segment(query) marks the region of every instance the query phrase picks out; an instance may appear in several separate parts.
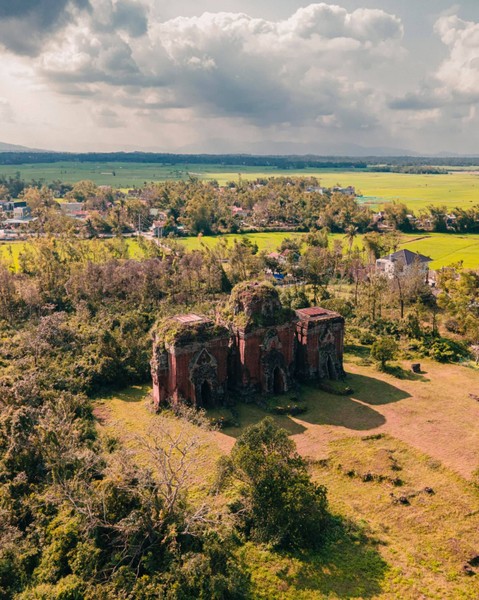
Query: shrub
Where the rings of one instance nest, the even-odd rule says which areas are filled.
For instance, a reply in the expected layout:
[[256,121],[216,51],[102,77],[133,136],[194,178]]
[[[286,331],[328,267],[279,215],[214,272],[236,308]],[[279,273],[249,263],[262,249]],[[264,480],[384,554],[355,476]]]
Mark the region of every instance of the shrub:
[[380,369],[384,370],[387,362],[394,359],[398,351],[398,344],[394,339],[389,337],[390,338],[383,338],[379,339],[372,345],[371,350],[371,357],[378,361]]
[[322,301],[322,307],[339,313],[345,318],[349,319],[353,317],[354,313],[354,307],[352,303],[348,301],[344,300],[340,298],[333,298]]
[[301,548],[318,546],[324,538],[327,513],[326,488],[312,482],[308,473],[306,463],[296,451],[294,442],[289,439],[287,431],[278,427],[271,418],[267,418],[258,424],[247,428],[235,445],[227,464],[230,473],[242,483],[240,499],[230,507],[236,518],[239,529],[249,537],[259,542],[266,542],[282,548]]
[[452,333],[459,333],[461,328],[459,323],[456,319],[452,318],[450,318],[445,321],[444,325],[446,329],[446,330]]
[[376,340],[377,339],[375,335],[374,335],[368,331],[361,333],[359,339],[360,343],[364,345],[372,345]]
[[432,344],[429,351],[430,356],[436,361],[445,363],[448,362],[457,362],[462,359],[468,357],[469,353],[466,347],[462,343],[446,338],[442,338],[434,341]]

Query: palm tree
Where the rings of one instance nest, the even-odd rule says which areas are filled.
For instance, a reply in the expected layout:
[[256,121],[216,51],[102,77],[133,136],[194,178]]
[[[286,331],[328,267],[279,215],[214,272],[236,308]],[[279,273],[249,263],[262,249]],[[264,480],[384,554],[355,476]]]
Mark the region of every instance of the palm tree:
[[346,230],[346,237],[348,244],[348,256],[351,257],[353,242],[354,244],[354,240],[358,234],[358,227],[357,227],[353,225],[349,225]]

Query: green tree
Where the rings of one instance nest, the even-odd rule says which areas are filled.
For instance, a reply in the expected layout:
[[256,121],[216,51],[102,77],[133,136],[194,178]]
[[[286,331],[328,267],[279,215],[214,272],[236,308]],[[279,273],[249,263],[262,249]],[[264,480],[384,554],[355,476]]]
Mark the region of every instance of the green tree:
[[378,361],[380,370],[385,370],[387,362],[394,359],[398,351],[398,345],[395,339],[388,337],[378,339],[372,346],[371,349],[371,357]]
[[258,424],[248,427],[237,441],[227,462],[229,471],[240,483],[240,499],[232,508],[240,528],[247,536],[257,541],[271,543],[276,546],[285,548],[318,546],[323,541],[327,520],[327,506],[326,487],[312,483],[305,460],[296,452],[295,443],[289,439],[287,431],[277,426],[271,418],[266,418]]

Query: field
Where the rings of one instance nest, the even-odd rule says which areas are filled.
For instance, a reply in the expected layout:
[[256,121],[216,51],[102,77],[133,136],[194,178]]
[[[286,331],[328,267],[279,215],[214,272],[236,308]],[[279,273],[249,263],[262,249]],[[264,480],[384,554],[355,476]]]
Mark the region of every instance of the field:
[[[328,487],[331,508],[337,519],[329,541],[319,554],[284,554],[248,544],[241,552],[252,573],[255,598],[289,600],[372,598],[383,600],[450,599],[475,599],[477,595],[479,573],[472,577],[465,575],[464,565],[479,554],[479,494],[469,481],[479,465],[479,404],[467,394],[478,389],[479,373],[471,368],[423,361],[423,375],[398,379],[361,364],[357,347],[347,357],[348,384],[355,390],[348,396],[329,395],[310,386],[302,388],[299,397],[309,410],[299,417],[275,417],[290,433],[302,454],[310,459],[315,478]],[[149,411],[145,402],[149,387],[133,388],[97,401],[96,413],[101,419],[100,431],[123,436],[135,452],[137,437],[156,424],[169,428],[185,427],[168,414],[156,416]],[[231,448],[243,427],[261,420],[267,413],[253,405],[241,404],[239,408],[240,428],[229,428],[219,432],[202,432],[202,454],[196,474],[195,494],[206,494],[213,477],[217,458]],[[401,495],[408,499],[406,505],[396,501]]]
[[174,179],[187,179],[189,175],[207,180],[216,179],[223,186],[227,181],[250,180],[258,177],[315,175],[320,179],[322,184],[328,187],[340,184],[344,186],[352,185],[364,196],[359,200],[373,207],[396,200],[407,204],[410,209],[416,212],[430,204],[467,208],[479,202],[479,174],[475,172],[456,171],[443,175],[417,175],[390,173],[377,173],[359,170],[355,171],[310,169],[296,170],[282,170],[272,167],[257,167],[206,165],[189,165],[185,164],[169,165],[146,163],[95,163],[66,162],[31,165],[0,166],[0,174],[13,175],[18,171],[25,180],[42,179],[47,182],[58,180],[71,183],[88,178],[99,185],[110,185],[120,188],[140,186],[147,182]]
[[[437,269],[462,260],[465,268],[474,269],[479,269],[479,234],[458,235],[450,234],[415,234],[415,235],[402,235],[401,247],[424,254],[432,258],[431,269]],[[179,238],[178,241],[190,251],[199,249],[204,245],[208,247],[213,247],[225,238],[230,246],[234,240],[240,240],[245,237],[258,245],[259,250],[275,251],[286,236],[298,240],[305,234],[295,232],[266,232],[268,233],[229,234],[222,236],[206,236]],[[18,267],[18,257],[27,242],[5,242],[0,244],[0,258],[14,267]],[[142,254],[137,242],[134,238],[127,238],[127,243],[131,259],[140,259]],[[332,234],[330,239],[344,241],[345,236],[341,234]],[[362,249],[361,235],[355,242],[355,247]]]
[[[431,269],[437,269],[462,260],[465,268],[475,269],[479,268],[479,234],[458,235],[446,234],[435,234],[409,235],[403,234],[400,248],[406,248],[412,251],[421,253],[432,258]],[[183,244],[190,250],[200,249],[202,245],[213,247],[222,239],[226,239],[230,245],[245,236],[253,242],[258,244],[259,250],[273,251],[279,246],[284,238],[289,237],[299,241],[304,234],[293,232],[281,233],[280,232],[268,233],[234,234],[214,237],[193,237],[179,240]],[[339,240],[344,241],[345,237],[343,234],[334,234],[330,236],[331,240]],[[360,235],[353,245],[359,249],[363,248]]]

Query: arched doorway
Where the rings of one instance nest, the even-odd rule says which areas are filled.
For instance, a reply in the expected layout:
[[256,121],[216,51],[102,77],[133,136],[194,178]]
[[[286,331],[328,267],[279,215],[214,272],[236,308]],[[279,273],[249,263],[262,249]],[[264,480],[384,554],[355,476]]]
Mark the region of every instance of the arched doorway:
[[285,389],[285,385],[284,376],[282,371],[279,367],[275,367],[273,374],[273,394],[279,394],[284,393]]
[[332,358],[330,354],[328,354],[327,360],[326,364],[327,370],[328,379],[332,380],[336,380],[338,378],[337,375],[336,369],[333,362]]
[[200,398],[197,400],[200,400],[196,403],[204,408],[208,408],[211,407],[212,401],[212,391],[210,383],[206,380],[204,380],[200,387]]

